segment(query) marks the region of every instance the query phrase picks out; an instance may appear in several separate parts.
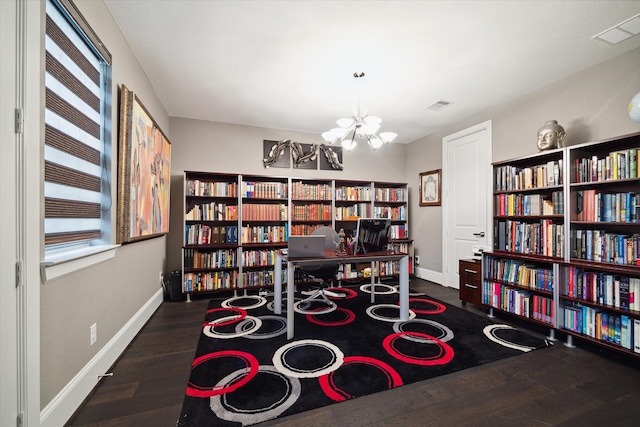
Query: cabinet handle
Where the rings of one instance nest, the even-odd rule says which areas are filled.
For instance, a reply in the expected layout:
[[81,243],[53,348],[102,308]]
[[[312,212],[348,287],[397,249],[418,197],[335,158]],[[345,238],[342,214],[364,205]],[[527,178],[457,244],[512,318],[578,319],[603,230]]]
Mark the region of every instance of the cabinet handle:
[[477,286],[466,283],[465,282],[465,286],[473,289],[478,289],[478,287]]
[[463,270],[468,273],[477,274],[477,271],[472,270],[468,269]]

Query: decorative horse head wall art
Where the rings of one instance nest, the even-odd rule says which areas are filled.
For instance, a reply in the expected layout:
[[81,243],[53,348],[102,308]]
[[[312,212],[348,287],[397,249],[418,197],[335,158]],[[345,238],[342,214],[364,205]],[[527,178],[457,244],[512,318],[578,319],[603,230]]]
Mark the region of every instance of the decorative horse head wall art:
[[[304,169],[318,169],[318,165],[321,170],[344,170],[341,163],[342,157],[342,148],[333,148],[323,144],[303,144],[296,142],[288,140],[274,141],[263,140],[264,145],[263,152],[265,157],[263,163],[265,168],[274,167],[289,168],[292,163],[293,168]],[[319,150],[324,156],[319,157]]]

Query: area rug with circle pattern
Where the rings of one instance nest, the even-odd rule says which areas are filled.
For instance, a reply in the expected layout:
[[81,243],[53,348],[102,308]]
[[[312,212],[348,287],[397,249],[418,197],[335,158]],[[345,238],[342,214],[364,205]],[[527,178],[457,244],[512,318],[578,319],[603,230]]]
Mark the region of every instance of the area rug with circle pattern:
[[313,303],[309,306],[296,304],[302,313],[295,313],[295,337],[288,341],[286,337],[286,313],[274,315],[273,297],[250,295],[211,300],[203,319],[201,335],[192,365],[178,426],[231,426],[250,425],[438,376],[545,347],[548,342],[526,332],[440,301],[423,294],[410,293],[410,320],[397,322],[399,314],[397,289],[389,285],[376,289],[375,302],[371,303],[370,287],[366,285],[357,288],[331,288],[341,297],[332,299],[335,304],[329,313],[315,314],[327,307],[322,303]]

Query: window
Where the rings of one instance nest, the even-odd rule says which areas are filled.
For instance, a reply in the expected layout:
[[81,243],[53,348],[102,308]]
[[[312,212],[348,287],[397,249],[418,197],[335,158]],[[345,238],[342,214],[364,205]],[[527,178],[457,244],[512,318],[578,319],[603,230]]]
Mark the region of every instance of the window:
[[109,104],[111,56],[70,0],[48,0],[46,5],[45,68],[45,88],[44,209],[45,252],[106,243],[102,235],[110,236],[110,218],[111,201],[110,178],[111,174],[108,159],[110,147],[110,130],[107,125],[110,121],[111,109]]

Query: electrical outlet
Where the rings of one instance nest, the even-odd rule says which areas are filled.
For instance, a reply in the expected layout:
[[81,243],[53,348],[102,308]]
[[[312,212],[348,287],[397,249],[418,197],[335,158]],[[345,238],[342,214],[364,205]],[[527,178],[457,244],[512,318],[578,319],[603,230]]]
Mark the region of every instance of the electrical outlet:
[[90,326],[90,345],[92,345],[96,343],[97,339],[97,324],[95,323]]
[[416,255],[415,258],[415,264],[418,265],[420,264],[420,257]]
[[163,284],[164,276],[162,271],[160,271],[159,274],[159,283],[162,285]]

